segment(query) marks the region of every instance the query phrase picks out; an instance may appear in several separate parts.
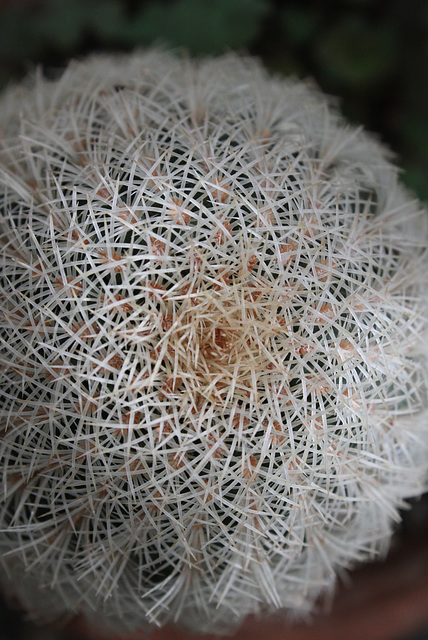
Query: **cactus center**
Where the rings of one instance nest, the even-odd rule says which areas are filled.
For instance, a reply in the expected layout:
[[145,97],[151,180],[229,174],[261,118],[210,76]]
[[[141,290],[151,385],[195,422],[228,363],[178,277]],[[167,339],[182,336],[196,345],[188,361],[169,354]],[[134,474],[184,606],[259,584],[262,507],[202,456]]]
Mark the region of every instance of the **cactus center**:
[[278,301],[274,302],[269,291],[257,290],[252,286],[232,286],[224,286],[222,291],[199,292],[195,297],[183,300],[179,305],[164,335],[167,345],[161,349],[164,357],[162,369],[165,373],[164,391],[185,394],[192,403],[203,401],[225,406],[236,396],[255,401],[258,396],[258,388],[269,380],[283,381],[286,374],[284,359],[289,350],[290,341],[285,324],[278,313]]

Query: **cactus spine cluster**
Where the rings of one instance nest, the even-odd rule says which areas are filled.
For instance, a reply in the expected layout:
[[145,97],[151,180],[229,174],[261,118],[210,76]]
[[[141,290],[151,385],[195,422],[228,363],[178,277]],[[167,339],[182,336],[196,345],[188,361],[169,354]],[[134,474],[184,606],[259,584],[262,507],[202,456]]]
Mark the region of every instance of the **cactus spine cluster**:
[[427,295],[426,213],[399,185],[395,170],[382,146],[363,132],[346,125],[327,99],[302,83],[269,77],[256,61],[231,55],[197,62],[157,50],[125,56],[95,56],[72,65],[54,82],[40,77],[8,90],[0,101],[0,461],[1,476],[0,548],[3,584],[37,617],[79,610],[130,629],[174,620],[201,631],[224,632],[250,614],[285,609],[295,615],[310,611],[319,595],[332,587],[337,570],[386,551],[399,508],[425,488],[427,465],[427,381],[425,324]]

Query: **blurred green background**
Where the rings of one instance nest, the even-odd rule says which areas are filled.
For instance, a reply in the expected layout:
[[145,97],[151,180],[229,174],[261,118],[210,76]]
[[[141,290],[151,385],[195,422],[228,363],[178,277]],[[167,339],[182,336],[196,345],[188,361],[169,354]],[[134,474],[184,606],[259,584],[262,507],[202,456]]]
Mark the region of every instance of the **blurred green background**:
[[69,58],[100,50],[130,50],[155,43],[183,47],[195,55],[215,54],[232,49],[258,55],[272,71],[313,79],[325,92],[339,97],[342,110],[350,120],[376,132],[397,153],[397,163],[404,168],[403,179],[424,201],[428,200],[428,0],[69,0],[0,0],[0,87],[21,76],[38,63],[49,69],[63,66]]

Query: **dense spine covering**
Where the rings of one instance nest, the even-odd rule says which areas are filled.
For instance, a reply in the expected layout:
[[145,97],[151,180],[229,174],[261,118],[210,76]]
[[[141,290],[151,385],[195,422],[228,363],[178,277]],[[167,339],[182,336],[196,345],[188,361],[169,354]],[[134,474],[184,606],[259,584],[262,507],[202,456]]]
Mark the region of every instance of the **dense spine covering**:
[[8,91],[0,103],[0,387],[1,471],[0,546],[4,584],[37,616],[79,609],[131,628],[177,620],[200,630],[224,632],[248,614],[284,608],[296,615],[310,610],[319,594],[333,586],[336,570],[386,551],[399,507],[425,487],[427,428],[425,318],[427,293],[426,214],[401,188],[383,147],[362,132],[346,126],[324,96],[300,83],[270,78],[255,61],[231,56],[196,62],[156,51],[127,56],[99,56],[71,65],[57,81],[41,79]]

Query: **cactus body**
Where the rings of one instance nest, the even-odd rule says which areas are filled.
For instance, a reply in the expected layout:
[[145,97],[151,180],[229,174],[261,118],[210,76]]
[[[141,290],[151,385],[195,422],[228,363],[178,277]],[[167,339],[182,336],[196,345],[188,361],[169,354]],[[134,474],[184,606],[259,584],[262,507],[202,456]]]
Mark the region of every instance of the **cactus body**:
[[36,616],[83,610],[130,629],[175,620],[201,631],[228,631],[246,615],[284,608],[295,615],[310,611],[319,595],[332,587],[337,570],[386,551],[399,507],[425,487],[427,428],[425,321],[427,267],[425,214],[397,183],[396,172],[380,144],[362,132],[346,126],[326,98],[301,83],[270,78],[256,62],[232,56],[197,62],[156,51],[125,56],[99,56],[71,65],[56,82],[40,79],[8,91],[0,103],[0,315],[1,465],[0,549],[4,583]]

